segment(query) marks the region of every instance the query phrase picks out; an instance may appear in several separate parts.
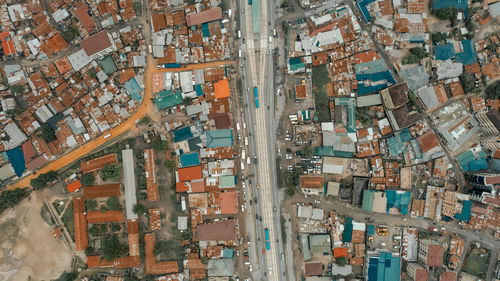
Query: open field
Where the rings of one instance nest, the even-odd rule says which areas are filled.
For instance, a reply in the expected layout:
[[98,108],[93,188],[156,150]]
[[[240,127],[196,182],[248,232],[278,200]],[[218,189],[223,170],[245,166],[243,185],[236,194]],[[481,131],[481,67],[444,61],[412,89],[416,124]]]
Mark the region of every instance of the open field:
[[489,263],[488,264],[489,256],[490,256],[489,251],[488,251],[484,249],[477,249],[477,248],[472,250],[468,257],[466,266],[465,267],[464,271],[473,275],[481,278],[485,278]]
[[19,280],[49,280],[57,278],[64,271],[70,271],[72,257],[62,239],[53,239],[48,223],[45,223],[40,214],[43,203],[43,199],[38,192],[33,192],[29,198],[25,199],[17,206],[13,209],[4,212],[0,220],[0,228],[3,232],[0,236],[0,280],[8,281]]

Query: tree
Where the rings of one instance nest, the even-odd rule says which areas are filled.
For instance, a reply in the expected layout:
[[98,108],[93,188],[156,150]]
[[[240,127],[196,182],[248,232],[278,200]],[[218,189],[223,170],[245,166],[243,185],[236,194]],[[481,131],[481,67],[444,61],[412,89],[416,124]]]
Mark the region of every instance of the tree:
[[345,266],[347,263],[347,257],[338,257],[340,258],[335,258],[335,263],[340,266]]
[[100,229],[99,225],[95,224],[93,224],[92,227],[89,228],[88,233],[93,237],[95,237],[99,235],[100,233]]
[[141,118],[137,124],[138,125],[140,126],[147,125],[151,122],[151,118],[147,116],[146,116],[142,118]]
[[22,85],[14,85],[9,87],[10,92],[15,95],[22,94],[24,91],[24,86]]
[[427,56],[427,54],[424,48],[418,47],[414,47],[414,48],[409,49],[410,53],[404,60],[403,58],[403,64],[413,64],[419,62],[420,60],[421,59]]
[[30,183],[31,185],[35,190],[44,188],[50,183],[56,180],[57,180],[57,173],[53,171],[51,171],[49,172],[44,174],[40,174],[37,178],[31,180]]
[[72,25],[71,25],[66,28],[68,29],[63,30],[61,34],[64,39],[68,42],[70,42],[74,40],[78,35],[79,37],[79,29],[76,27]]
[[86,256],[90,256],[94,255],[95,251],[95,250],[92,246],[88,245],[90,246],[87,246],[85,250],[85,254]]
[[485,91],[487,98],[492,99],[500,98],[500,81],[498,81],[494,83],[487,87]]
[[294,186],[296,183],[299,176],[303,174],[303,169],[300,167],[294,167],[292,171],[287,171],[287,177],[288,185],[290,186]]
[[14,118],[19,115],[23,113],[25,111],[19,107],[16,106],[15,108],[7,111],[7,115],[12,118]]
[[97,201],[94,199],[87,199],[85,202],[86,209],[89,211],[92,211],[96,209],[98,204],[97,205]]
[[107,207],[111,210],[120,210],[122,207],[119,201],[118,197],[109,197],[106,202]]
[[51,126],[47,123],[46,123],[42,125],[40,131],[42,139],[47,143],[49,143],[57,139],[56,138],[55,132]]
[[112,224],[111,227],[111,231],[113,232],[117,232],[121,230],[121,228],[120,224]]
[[137,215],[143,214],[147,212],[147,208],[143,205],[138,203],[139,204],[134,205],[133,210],[134,213],[139,214]]
[[0,193],[0,213],[2,213],[5,209],[14,207],[16,205],[25,197],[29,194],[23,189],[15,189],[13,190],[5,190]]
[[133,8],[137,14],[141,14],[142,12],[142,7],[141,2],[134,2],[133,4]]
[[439,45],[439,44],[447,39],[447,35],[446,34],[441,32],[436,32],[438,33],[432,33],[432,40],[434,45]]
[[466,94],[471,93],[475,88],[475,79],[472,75],[465,71],[459,76],[459,79]]
[[169,170],[174,170],[176,169],[176,165],[175,161],[171,160],[166,160],[164,163],[166,168]]
[[290,198],[291,197],[295,195],[295,189],[293,187],[289,187],[287,190],[287,194]]
[[127,247],[121,244],[116,236],[112,236],[105,238],[102,243],[102,257],[107,260],[112,260],[122,256],[126,254],[127,252]]
[[81,184],[84,186],[90,186],[94,184],[95,178],[92,173],[86,173],[84,174],[83,174],[80,180]]
[[311,158],[313,157],[315,152],[315,148],[314,148],[311,146],[307,146],[307,148],[306,146],[302,152],[302,155],[306,158]]
[[168,149],[169,147],[168,142],[162,140],[158,138],[157,138],[152,141],[152,148],[157,151],[164,151]]
[[182,102],[182,104],[186,106],[190,105],[192,101],[190,101],[192,100],[188,98],[184,98]]
[[453,26],[455,26],[457,22],[458,9],[453,7],[446,7],[448,8],[440,9],[435,9],[431,10],[431,14],[437,17],[441,20],[449,20],[451,21]]
[[78,276],[78,274],[74,272],[64,272],[60,277],[55,280],[56,281],[74,281]]
[[117,165],[109,165],[100,170],[100,174],[102,179],[105,181],[109,179],[115,180],[118,179],[118,178],[120,174],[120,167]]
[[94,68],[93,68],[89,70],[88,74],[91,78],[96,79],[97,77],[97,76],[96,72]]

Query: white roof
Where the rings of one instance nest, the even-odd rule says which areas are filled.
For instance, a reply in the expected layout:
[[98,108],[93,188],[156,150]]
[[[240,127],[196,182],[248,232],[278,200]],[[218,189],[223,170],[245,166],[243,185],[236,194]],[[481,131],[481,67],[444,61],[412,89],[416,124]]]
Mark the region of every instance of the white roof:
[[321,129],[324,133],[324,131],[328,131],[332,132],[334,130],[334,126],[333,122],[322,122],[321,125]]
[[353,230],[365,231],[366,229],[366,224],[364,223],[352,221],[354,222],[352,222],[353,226]]
[[92,61],[88,56],[83,49],[80,49],[80,50],[74,53],[67,56],[68,60],[72,66],[75,71],[79,71],[80,70]]
[[321,25],[328,22],[332,20],[332,18],[331,14],[328,14],[328,13],[324,15],[319,17],[311,16],[311,20],[315,23],[316,26]]
[[123,168],[123,174],[125,194],[125,198],[126,212],[127,219],[136,219],[138,218],[137,214],[133,210],[134,206],[137,204],[135,174],[133,149],[126,149],[122,150]]
[[185,72],[180,72],[180,81],[182,90],[184,93],[193,91],[193,85],[192,72],[190,71],[183,71]]

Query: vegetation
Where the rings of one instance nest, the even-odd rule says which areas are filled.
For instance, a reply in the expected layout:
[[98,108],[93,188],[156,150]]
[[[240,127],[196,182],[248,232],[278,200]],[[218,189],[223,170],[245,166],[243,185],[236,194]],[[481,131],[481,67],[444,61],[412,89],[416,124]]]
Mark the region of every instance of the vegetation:
[[445,33],[439,32],[435,32],[437,33],[432,33],[432,40],[434,45],[438,45],[442,42],[446,40],[448,37]]
[[73,206],[73,202],[71,201],[67,207],[66,210],[62,216],[61,219],[66,228],[70,234],[74,242],[74,235],[75,231],[74,218]]
[[48,186],[48,184],[56,180],[57,180],[57,173],[53,171],[51,171],[44,174],[40,174],[37,178],[31,180],[30,183],[31,185],[35,190],[42,189]]
[[73,281],[77,279],[78,275],[77,273],[73,272],[64,272],[60,277],[54,280],[55,281]]
[[439,9],[435,9],[431,10],[431,14],[435,16],[441,20],[450,20],[452,26],[456,26],[458,22],[457,20],[457,16],[459,11],[457,8],[451,7],[446,7],[448,8]]
[[106,238],[105,238],[102,243],[102,257],[107,260],[112,260],[122,256],[126,254],[128,250],[126,249],[128,248],[121,244],[116,236],[111,236]]
[[427,54],[424,48],[418,47],[414,47],[414,48],[409,49],[410,53],[407,57],[403,59],[402,63],[405,64],[411,64],[418,63],[421,59],[426,57],[428,55]]
[[482,279],[486,279],[486,273],[488,270],[488,264],[489,266],[488,260],[490,255],[487,249],[479,249],[477,248],[472,250],[468,257],[466,266],[464,271],[465,271],[469,273]]
[[12,190],[4,190],[4,191],[0,193],[0,214],[5,210],[8,208],[11,208],[15,206],[25,197],[29,194],[23,189],[16,189]]
[[21,108],[16,106],[15,108],[7,111],[7,115],[12,118],[14,118],[19,115],[23,113],[25,111]]
[[55,132],[51,126],[47,123],[46,123],[42,125],[40,130],[42,139],[47,143],[49,143],[57,139],[56,138]]
[[283,0],[281,3],[280,7],[282,8],[286,8],[290,6],[290,4],[287,0]]
[[345,266],[347,264],[348,258],[346,257],[338,257],[340,258],[335,258],[335,263],[340,266]]
[[83,186],[90,186],[94,184],[95,180],[95,178],[92,173],[84,173],[80,179],[80,181]]
[[147,125],[151,122],[151,118],[147,116],[146,116],[142,118],[141,118],[137,124],[138,125],[140,126]]
[[96,79],[97,77],[97,76],[96,72],[94,68],[93,68],[89,70],[88,74],[91,78]]
[[318,121],[322,122],[326,122],[330,121],[330,116],[329,101],[326,90],[326,85],[330,82],[329,78],[329,74],[326,65],[321,65],[313,67],[312,71],[312,75],[313,92],[315,103],[316,114],[318,118]]
[[297,181],[299,176],[303,174],[303,169],[300,167],[294,167],[293,170],[289,171],[287,171],[287,181],[289,186],[292,187],[296,185]]
[[70,42],[74,40],[80,34],[78,28],[72,25],[69,25],[66,30],[63,30],[61,34],[64,39],[68,42]]
[[463,88],[464,92],[467,94],[473,92],[475,88],[475,79],[473,75],[468,73],[469,72],[464,71],[459,77],[459,79]]
[[152,148],[157,151],[164,151],[168,149],[169,147],[168,142],[164,141],[159,138],[157,138],[152,141]]
[[147,212],[147,208],[143,205],[138,203],[139,204],[136,204],[133,208],[133,212],[139,215],[143,214]]
[[9,87],[10,92],[14,95],[22,94],[24,91],[24,86],[22,85],[14,85]]
[[120,174],[120,166],[116,165],[109,165],[100,170],[100,175],[103,180],[106,181],[109,179],[113,180],[117,180],[119,178]]
[[302,151],[302,156],[305,158],[311,158],[313,157],[315,152],[315,148],[311,146],[306,146]]
[[133,8],[137,14],[141,14],[142,12],[142,7],[141,2],[134,2],[133,4]]
[[111,210],[118,210],[122,209],[122,206],[119,201],[118,197],[109,197],[106,202],[107,207]]
[[494,83],[487,87],[485,91],[487,98],[492,99],[500,98],[500,81],[498,81]]
[[166,160],[164,163],[166,169],[167,167],[167,169],[172,171],[176,169],[176,165],[175,161],[171,160]]
[[287,190],[287,195],[291,197],[295,195],[295,191],[294,187],[289,187]]
[[97,205],[98,205],[96,200],[94,199],[87,199],[85,202],[85,204],[87,211],[92,211],[97,209]]

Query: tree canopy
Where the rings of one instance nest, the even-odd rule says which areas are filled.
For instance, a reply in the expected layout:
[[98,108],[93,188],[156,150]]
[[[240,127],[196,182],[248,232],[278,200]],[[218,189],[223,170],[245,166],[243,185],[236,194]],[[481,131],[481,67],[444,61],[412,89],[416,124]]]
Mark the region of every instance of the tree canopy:
[[101,178],[105,181],[109,179],[116,180],[119,178],[120,174],[120,166],[116,165],[109,165],[100,170],[100,174]]
[[57,173],[53,171],[51,171],[44,174],[40,174],[37,178],[31,180],[31,185],[35,190],[40,189],[47,187],[48,184],[56,180],[57,180]]
[[472,92],[475,88],[475,79],[472,75],[465,71],[459,76],[459,79],[463,88],[464,92],[467,94]]
[[402,63],[405,64],[413,64],[418,62],[423,58],[427,56],[427,54],[424,48],[418,47],[414,47],[414,48],[409,49],[410,53],[407,57],[403,59]]
[[56,138],[55,132],[51,126],[47,123],[46,123],[42,125],[40,131],[42,139],[47,143],[49,143],[57,139]]
[[13,190],[5,190],[1,193],[0,194],[0,213],[2,213],[5,209],[14,207],[15,206],[25,197],[29,194],[23,189],[15,189]]
[[146,213],[147,209],[144,205],[137,203],[139,204],[134,205],[133,210],[133,212],[139,215],[142,214]]
[[152,148],[157,151],[164,151],[168,149],[169,147],[168,142],[164,141],[159,138],[157,138],[152,141]]
[[485,91],[486,95],[489,99],[493,99],[500,98],[500,81],[498,81],[494,83],[487,87]]
[[95,178],[92,173],[84,173],[80,179],[81,184],[84,186],[90,186],[94,184]]
[[126,254],[128,250],[126,249],[128,248],[121,244],[116,236],[111,236],[106,238],[105,238],[102,243],[102,257],[107,260],[112,260],[122,256]]
[[107,207],[111,210],[118,210],[122,209],[122,206],[119,201],[118,197],[109,197],[106,202]]
[[169,170],[175,170],[176,168],[176,163],[172,160],[166,160],[164,163],[166,168]]
[[78,276],[78,274],[74,272],[64,272],[60,277],[55,280],[56,281],[75,281]]
[[457,24],[457,16],[459,11],[457,8],[451,7],[445,7],[447,8],[439,9],[435,9],[431,10],[431,14],[437,17],[441,20],[450,20],[453,27],[454,26]]
[[302,156],[304,156],[306,158],[311,158],[313,157],[315,152],[315,148],[311,146],[306,146],[302,151]]

